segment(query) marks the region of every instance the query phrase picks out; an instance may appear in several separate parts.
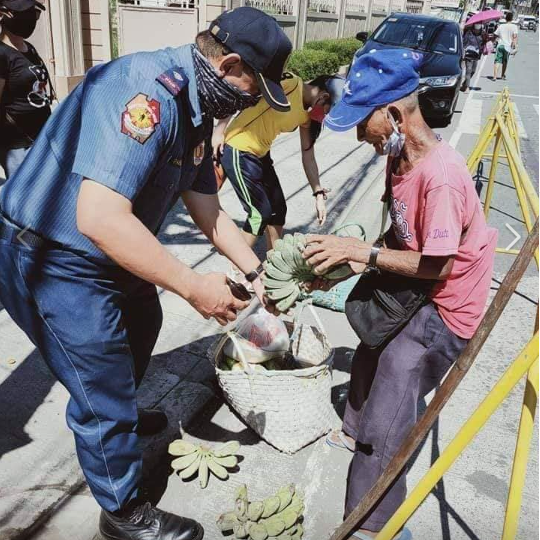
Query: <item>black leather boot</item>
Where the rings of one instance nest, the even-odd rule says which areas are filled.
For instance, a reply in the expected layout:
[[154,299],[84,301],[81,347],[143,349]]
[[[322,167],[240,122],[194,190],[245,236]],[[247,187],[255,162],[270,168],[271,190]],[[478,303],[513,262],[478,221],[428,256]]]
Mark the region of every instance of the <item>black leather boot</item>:
[[138,425],[136,431],[139,436],[147,436],[154,435],[162,431],[167,427],[168,421],[167,416],[162,411],[155,409],[138,409]]
[[99,526],[101,534],[105,540],[203,540],[204,531],[201,525],[192,519],[181,517],[158,509],[152,506],[150,502],[127,509],[123,512],[112,513],[102,509]]

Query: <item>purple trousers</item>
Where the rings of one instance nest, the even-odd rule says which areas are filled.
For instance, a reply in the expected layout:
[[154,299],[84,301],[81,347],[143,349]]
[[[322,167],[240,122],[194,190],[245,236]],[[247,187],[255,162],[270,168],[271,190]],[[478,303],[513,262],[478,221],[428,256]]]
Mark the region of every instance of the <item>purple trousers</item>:
[[[356,351],[352,364],[350,388],[342,430],[357,441],[356,448],[349,473],[345,515],[350,513],[374,484],[417,421],[418,401],[438,385],[449,368],[459,356],[468,341],[457,336],[443,322],[434,305],[430,303],[419,310],[404,329],[385,346],[377,349],[370,349],[361,344]],[[404,470],[361,524],[361,528],[373,531],[380,531],[406,498],[406,472]]]

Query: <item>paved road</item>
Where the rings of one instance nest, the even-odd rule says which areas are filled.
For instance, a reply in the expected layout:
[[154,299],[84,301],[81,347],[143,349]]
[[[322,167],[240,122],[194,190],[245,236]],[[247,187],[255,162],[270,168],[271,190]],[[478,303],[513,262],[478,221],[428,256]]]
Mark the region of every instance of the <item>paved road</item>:
[[[324,540],[341,519],[349,454],[331,450],[322,440],[292,456],[284,456],[259,440],[221,401],[205,351],[219,328],[198,318],[182,300],[163,292],[164,327],[139,398],[141,405],[157,405],[166,410],[171,421],[168,433],[149,442],[145,449],[149,465],[160,463],[165,466],[152,470],[153,488],[162,496],[161,507],[196,517],[204,523],[209,540],[221,538],[213,524],[216,515],[229,508],[234,485],[247,481],[254,495],[262,497],[279,485],[294,480],[306,490],[306,540]],[[0,309],[0,455],[0,538],[31,537],[36,540],[89,540],[94,537],[98,511],[78,472],[71,435],[64,426],[65,392],[52,378],[27,339]],[[495,540],[500,534],[523,385],[519,386],[408,523],[418,540]],[[445,447],[530,336],[537,300],[537,279],[534,272],[519,285],[522,296],[515,296],[472,370],[411,463],[409,486],[413,486]],[[358,146],[353,133],[339,135],[325,131],[316,147],[324,184],[333,188],[327,231],[340,222],[361,221],[374,238],[378,227],[384,162],[365,145]],[[176,437],[179,421],[186,428],[186,437],[213,442],[235,437],[243,443],[241,470],[225,483],[213,480],[204,492],[194,483],[184,483],[170,474],[161,453],[170,439]],[[520,37],[520,51],[509,67],[507,80],[528,138],[522,138],[523,155],[530,175],[538,181],[538,34],[525,34]],[[315,230],[313,201],[301,170],[298,136],[295,132],[278,140],[273,154],[289,203],[288,223],[291,230]],[[498,92],[505,84],[487,80],[493,58],[487,58],[480,71],[476,91],[461,96],[452,126],[438,131],[467,156]],[[181,203],[171,213],[160,237],[173,253],[200,271],[225,270],[228,263],[214,251],[194,228]],[[339,426],[350,370],[350,357],[357,341],[340,314],[320,311],[337,354],[332,393],[336,411],[335,426]],[[533,455],[528,470],[518,540],[527,540],[538,537],[538,435],[535,429]],[[499,185],[492,204],[507,214],[492,212],[490,222],[499,229],[501,247],[512,239],[505,220],[522,233],[512,188]],[[222,204],[240,224],[242,215],[237,201],[229,186],[224,188]],[[512,257],[499,255],[494,278],[500,282]],[[30,532],[34,523],[45,525],[41,530]],[[501,165],[501,184],[509,184]]]

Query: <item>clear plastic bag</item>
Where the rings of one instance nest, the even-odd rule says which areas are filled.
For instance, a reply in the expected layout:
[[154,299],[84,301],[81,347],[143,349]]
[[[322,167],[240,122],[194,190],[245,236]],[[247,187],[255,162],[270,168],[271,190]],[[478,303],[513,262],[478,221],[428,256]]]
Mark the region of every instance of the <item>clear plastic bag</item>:
[[[263,307],[259,307],[255,312],[240,320],[235,330],[235,332],[239,339],[236,340],[239,347],[241,347],[243,355],[248,363],[260,363],[270,359],[281,356],[289,350],[290,340],[285,324],[282,320],[266,311]],[[229,340],[223,350],[226,355],[238,361],[242,361],[241,355],[236,344]]]

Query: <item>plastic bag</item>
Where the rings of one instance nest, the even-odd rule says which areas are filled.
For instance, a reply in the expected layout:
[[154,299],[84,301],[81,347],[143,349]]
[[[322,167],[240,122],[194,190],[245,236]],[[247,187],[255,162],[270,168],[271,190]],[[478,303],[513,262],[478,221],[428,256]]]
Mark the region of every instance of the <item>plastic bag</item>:
[[[266,311],[262,306],[257,311],[249,315],[240,321],[236,327],[235,332],[239,339],[236,340],[244,355],[245,359],[248,363],[259,363],[282,355],[289,350],[290,339],[285,325],[282,320]],[[241,354],[237,346],[230,339],[225,345],[223,350],[224,354],[238,361],[242,361]]]

